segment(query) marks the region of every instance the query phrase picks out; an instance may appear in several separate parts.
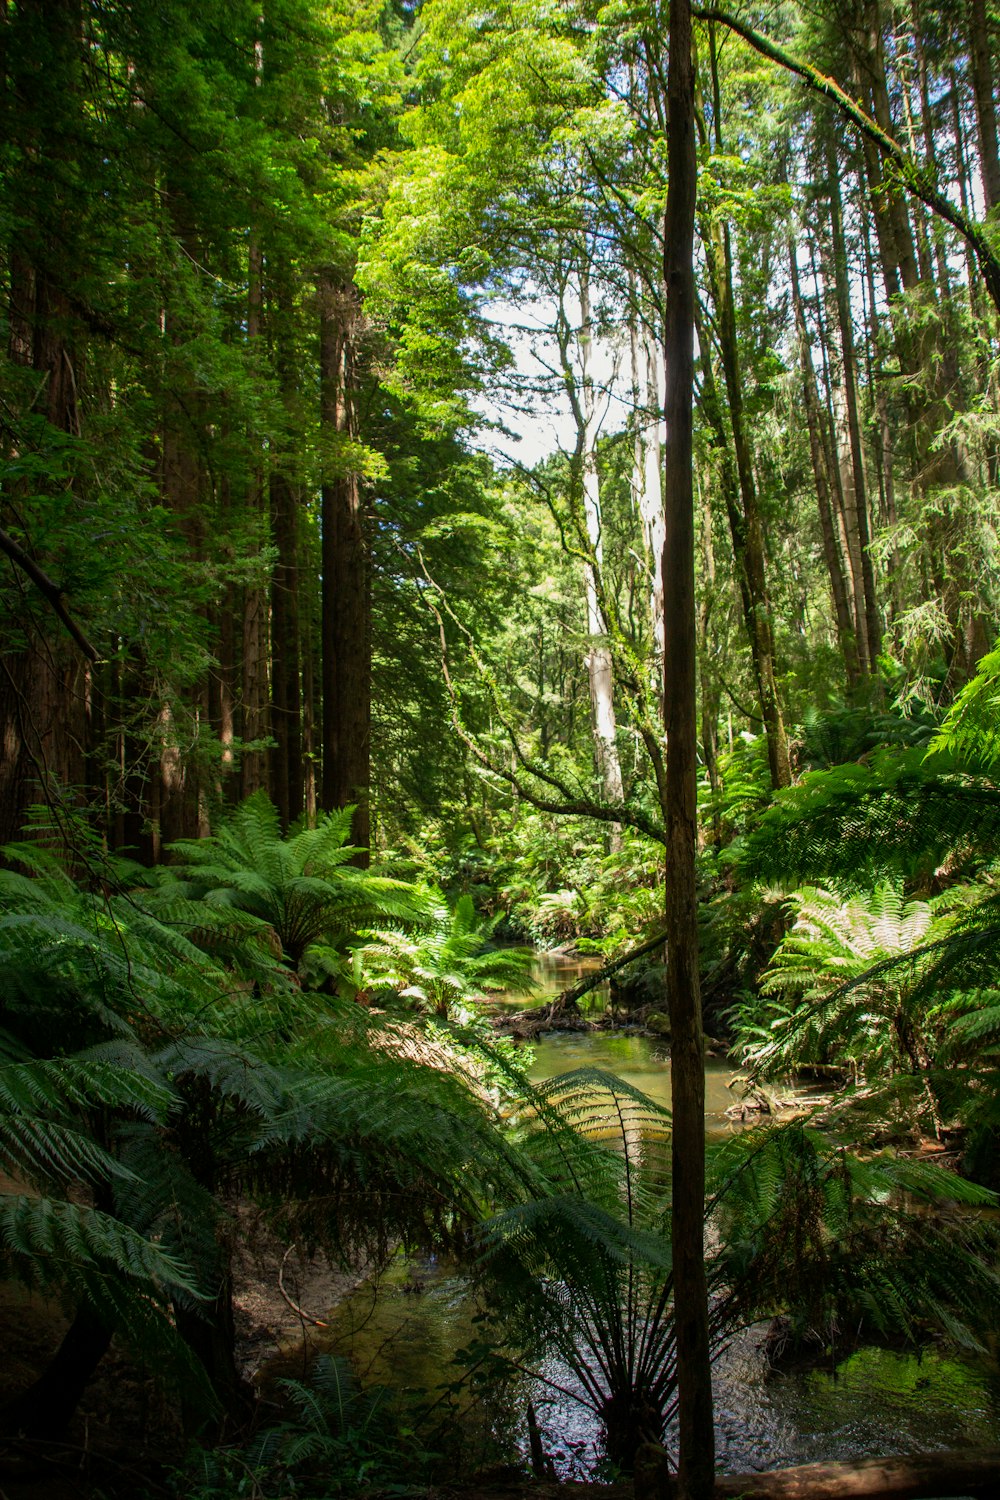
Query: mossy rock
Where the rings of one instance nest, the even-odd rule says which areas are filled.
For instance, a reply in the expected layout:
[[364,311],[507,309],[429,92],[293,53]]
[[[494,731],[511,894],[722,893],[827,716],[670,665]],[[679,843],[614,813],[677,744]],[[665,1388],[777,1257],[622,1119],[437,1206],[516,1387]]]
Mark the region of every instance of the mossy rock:
[[670,1032],[670,1021],[667,1013],[660,1011],[651,1011],[646,1019],[646,1029],[655,1035],[669,1036]]

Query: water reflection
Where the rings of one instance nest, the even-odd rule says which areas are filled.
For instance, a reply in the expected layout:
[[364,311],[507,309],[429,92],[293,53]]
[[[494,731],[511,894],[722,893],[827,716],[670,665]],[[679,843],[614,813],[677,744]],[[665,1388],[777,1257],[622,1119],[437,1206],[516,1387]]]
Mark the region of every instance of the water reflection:
[[[818,1460],[996,1445],[1000,1439],[1000,1397],[995,1372],[967,1361],[865,1349],[832,1370],[772,1374],[763,1351],[763,1327],[738,1336],[716,1366],[714,1381],[719,1467],[733,1473]],[[364,1286],[331,1314],[330,1347],[350,1355],[364,1380],[406,1390],[432,1392],[456,1377],[451,1356],[477,1337],[476,1308],[465,1277],[428,1259],[396,1262],[376,1287]],[[489,1410],[479,1409],[468,1436],[475,1452],[487,1457],[486,1433],[501,1447],[524,1453],[524,1411],[529,1400],[535,1405],[548,1450],[563,1478],[584,1478],[600,1460],[599,1438],[593,1418],[582,1406],[521,1379],[491,1394]],[[618,1075],[662,1103],[669,1103],[669,1060],[665,1043],[632,1031],[546,1034],[538,1042],[531,1076],[541,1079],[582,1066],[600,1067]],[[708,1130],[716,1134],[734,1128],[723,1113],[735,1097],[729,1086],[734,1070],[722,1060],[708,1060],[706,1083]],[[557,1385],[572,1386],[572,1376],[553,1359],[540,1372]],[[570,965],[550,980],[550,995],[574,982]]]
[[[1000,1397],[995,1372],[984,1366],[945,1357],[862,1349],[836,1368],[771,1373],[764,1352],[764,1326],[740,1334],[716,1365],[714,1375],[717,1457],[721,1470],[746,1472],[820,1460],[849,1460],[871,1455],[989,1447],[1000,1441]],[[377,1296],[365,1286],[332,1314],[331,1337],[338,1352],[349,1353],[365,1381],[413,1393],[433,1392],[453,1377],[450,1356],[477,1336],[476,1309],[466,1278],[429,1260],[399,1260],[382,1279]],[[492,1436],[493,1451],[525,1452],[524,1414],[529,1399],[535,1405],[546,1448],[562,1478],[586,1478],[601,1462],[599,1433],[589,1411],[548,1387],[523,1379],[493,1392],[485,1407],[476,1406],[468,1441],[487,1457],[486,1431]],[[557,1359],[542,1362],[540,1373],[553,1384],[573,1388],[573,1377]]]
[[[651,1038],[636,1032],[600,1032],[546,1033],[535,1044],[535,1060],[530,1070],[531,1079],[538,1081],[581,1067],[596,1067],[614,1073],[631,1085],[642,1090],[658,1103],[670,1106],[670,1065],[667,1042],[659,1038]],[[739,1095],[729,1087],[736,1074],[732,1066],[722,1059],[708,1058],[706,1062],[706,1121],[710,1133],[719,1133],[732,1128],[724,1113]]]

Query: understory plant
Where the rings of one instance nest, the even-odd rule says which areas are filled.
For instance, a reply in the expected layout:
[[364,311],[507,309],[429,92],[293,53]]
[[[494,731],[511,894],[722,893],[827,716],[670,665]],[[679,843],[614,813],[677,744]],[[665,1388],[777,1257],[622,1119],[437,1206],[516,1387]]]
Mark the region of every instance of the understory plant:
[[[481,1267],[489,1337],[515,1370],[531,1371],[544,1389],[588,1408],[603,1434],[606,1458],[615,1470],[630,1472],[643,1442],[668,1443],[677,1400],[676,1344],[670,1240],[670,1119],[667,1111],[613,1075],[583,1068],[540,1084],[516,1121],[520,1145],[541,1170],[546,1192],[509,1206],[484,1225]],[[738,1329],[766,1315],[789,1314],[797,1337],[815,1333],[826,1341],[905,1339],[915,1344],[942,1331],[967,1347],[978,1347],[977,1331],[1000,1313],[1000,1282],[994,1269],[996,1238],[992,1225],[969,1211],[995,1201],[992,1194],[938,1167],[889,1155],[857,1155],[845,1133],[794,1123],[736,1135],[710,1151],[706,1236],[711,1338],[717,1356]]]
[[54,855],[31,845],[5,850],[0,886],[0,1162],[13,1183],[0,1196],[0,1272],[65,1297],[71,1331],[37,1384],[11,1403],[3,1421],[46,1438],[62,1432],[113,1333],[121,1334],[181,1389],[192,1420],[225,1410],[239,1420],[246,1393],[235,1363],[231,1267],[233,1198],[255,1199],[283,1236],[342,1255],[378,1255],[397,1242],[457,1244],[485,1206],[518,1191],[526,1169],[509,1148],[494,1108],[461,1059],[415,1054],[408,1037],[359,1009],[305,991],[277,954],[253,956],[254,977],[218,956],[234,943],[230,906],[205,902],[199,924],[183,917],[200,944],[144,905],[146,892],[127,889],[113,863],[104,862],[85,882],[73,879]]
[[740,851],[739,866],[744,876],[785,883],[823,880],[830,889],[808,888],[790,898],[799,919],[776,953],[765,983],[765,997],[744,1007],[736,1019],[739,1039],[752,1066],[774,1074],[814,1060],[842,1063],[862,1075],[871,1115],[905,1112],[936,1130],[949,1123],[964,1126],[980,1171],[1000,1136],[1000,1099],[995,1057],[1000,1025],[994,978],[1000,953],[1000,896],[996,879],[1000,854],[1000,793],[997,782],[1000,711],[1000,652],[993,652],[959,697],[930,748],[879,753],[870,762],[813,774],[776,798]]
[[201,1500],[229,1500],[232,1495],[247,1493],[261,1500],[282,1500],[289,1495],[322,1497],[327,1500],[374,1490],[384,1493],[414,1491],[440,1473],[440,1457],[425,1446],[396,1393],[383,1386],[363,1388],[347,1359],[323,1353],[313,1362],[307,1379],[282,1379],[277,1392],[285,1414],[246,1443],[209,1450],[197,1447],[174,1477],[172,1492],[186,1499],[195,1493]]
[[530,949],[498,946],[490,940],[499,918],[484,918],[477,913],[471,895],[461,895],[452,907],[438,890],[421,893],[420,904],[425,918],[409,927],[372,927],[364,935],[367,940],[357,952],[368,986],[374,993],[389,992],[421,1012],[443,1020],[472,1021],[476,1002],[496,993],[527,994],[533,987]]
[[354,807],[331,813],[318,813],[312,826],[301,821],[283,835],[277,810],[263,789],[233,808],[212,838],[178,841],[170,847],[170,864],[156,874],[165,916],[181,915],[184,909],[173,904],[186,900],[212,909],[241,912],[275,943],[284,962],[296,972],[308,956],[338,972],[348,938],[360,928],[387,916],[418,920],[424,907],[412,885],[359,868],[351,862],[362,851],[348,843]]
[[819,887],[794,892],[786,903],[794,919],[762,979],[760,997],[744,1004],[736,1011],[734,1053],[755,1078],[779,1079],[805,1064],[831,1065],[872,1087],[906,1073],[916,1082],[916,1109],[940,1130],[940,1103],[935,1093],[936,1060],[946,1033],[950,995],[930,996],[917,982],[929,952],[939,949],[974,896],[965,888],[923,900],[907,900],[899,886],[886,882],[867,895],[843,895]]

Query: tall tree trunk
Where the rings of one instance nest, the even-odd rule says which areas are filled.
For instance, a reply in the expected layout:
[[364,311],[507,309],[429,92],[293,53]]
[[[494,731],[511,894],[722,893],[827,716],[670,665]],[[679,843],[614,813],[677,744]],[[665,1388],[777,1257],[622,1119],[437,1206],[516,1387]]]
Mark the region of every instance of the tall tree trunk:
[[285,474],[275,473],[270,480],[273,539],[276,555],[271,588],[272,689],[271,722],[275,745],[271,758],[272,794],[284,829],[298,818],[303,809],[302,723],[299,602],[298,515],[301,499],[298,489]]
[[[242,627],[242,738],[251,748],[243,751],[240,763],[240,792],[245,798],[268,784],[268,752],[262,743],[269,737],[269,583],[259,558],[269,538],[268,489],[264,482],[259,436],[250,431],[246,436],[252,456],[247,490],[246,519],[251,529],[251,550],[257,564],[244,589]],[[263,254],[259,229],[253,224],[250,230],[248,258],[247,341],[252,348],[260,339],[263,301]],[[262,44],[258,38],[255,50],[255,80],[260,87],[263,62]]]
[[[302,573],[299,515],[303,499],[292,453],[280,450],[273,456],[270,483],[271,539],[275,554],[270,597],[271,627],[271,732],[275,743],[270,758],[271,792],[284,829],[302,814],[304,798],[302,699],[302,628],[299,592]],[[298,397],[297,365],[294,340],[295,300],[289,267],[274,267],[271,277],[272,296],[269,309],[274,358],[290,429],[294,431],[294,412]]]
[[633,408],[635,425],[632,486],[650,570],[649,611],[657,681],[662,681],[664,592],[662,570],[663,530],[661,403],[658,375],[658,355],[652,330],[643,314],[638,277],[630,270],[629,277],[631,309],[629,321]]
[[[327,458],[322,490],[322,691],[323,738],[322,805],[327,812],[355,804],[351,841],[366,851],[370,842],[371,609],[368,546],[359,479],[347,449],[352,433],[353,350],[359,311],[356,288],[339,284],[331,274],[323,273],[318,280],[320,337],[321,421],[331,448],[336,438],[343,440]],[[357,861],[367,863],[367,852]]]
[[870,551],[870,517],[859,411],[857,368],[837,156],[832,140],[827,136],[826,161],[830,201],[834,278],[842,362],[844,400],[850,452],[852,485],[845,487],[845,518],[848,528],[856,592],[863,603],[863,615],[857,622],[859,636],[864,635],[869,670],[874,673],[881,649],[881,623],[875,589],[874,571]]
[[967,32],[970,45],[971,71],[980,149],[981,174],[986,210],[990,211],[1000,200],[1000,155],[998,151],[997,129],[991,49],[987,15],[986,0],[967,0],[966,9]]
[[[787,739],[774,676],[774,653],[764,569],[763,538],[749,463],[749,451],[743,443],[744,466],[741,473],[732,440],[735,427],[731,412],[728,433],[724,410],[714,373],[709,336],[699,315],[698,321],[699,343],[702,355],[701,407],[710,426],[720,463],[720,484],[732,540],[735,570],[766,740],[771,781],[775,788],[790,784],[791,776]],[[746,507],[747,496],[752,500],[749,518]],[[741,489],[740,477],[747,481],[748,489]]]
[[[72,257],[77,240],[72,175],[66,164],[67,143],[78,129],[81,8],[79,0],[28,0],[5,19],[7,78],[0,81],[20,105],[16,114],[9,113],[13,173],[17,173],[25,218],[11,229],[8,354],[12,363],[32,369],[38,378],[33,410],[62,435],[79,436],[78,390],[83,381],[84,341],[65,289],[78,273]],[[21,639],[0,656],[0,844],[20,837],[30,804],[57,796],[59,787],[82,790],[87,779],[92,679],[85,661],[15,566],[12,581],[22,594]],[[0,523],[16,532],[33,518],[30,499],[15,488],[0,503]],[[25,530],[21,543],[31,553],[33,537]],[[16,449],[5,444],[4,456],[16,457]]]
[[666,845],[667,992],[671,1026],[672,1196],[671,1230],[677,1346],[679,1433],[679,1500],[708,1500],[714,1486],[714,1433],[707,1290],[704,1255],[705,1127],[704,1043],[701,1018],[696,879],[697,826],[696,807],[697,710],[695,640],[693,444],[692,417],[695,290],[693,251],[697,172],[690,0],[670,0],[668,190],[664,230],[666,301],[664,350],[666,443],[664,577],[670,579],[665,608]]
[[[718,323],[718,342],[725,383],[739,491],[739,504],[728,506],[732,538],[767,745],[771,783],[776,789],[791,784],[791,770],[786,730],[777,685],[772,613],[767,585],[763,529],[744,417],[743,391],[733,290],[732,251],[728,225],[705,226],[702,239]],[[716,138],[720,151],[724,149],[714,37],[709,36]],[[708,344],[703,344],[703,367],[711,363]]]
[[836,533],[821,423],[821,417],[800,286],[796,245],[790,241],[788,249],[793,310],[798,344],[804,403],[825,559],[833,598],[838,641],[844,658],[848,689],[855,689],[861,676],[854,622],[851,613],[844,572],[843,560]]
[[[582,427],[578,433],[581,457],[584,521],[591,560],[585,566],[588,645],[587,663],[590,691],[595,759],[602,795],[609,803],[620,804],[624,796],[621,766],[618,752],[612,656],[600,602],[603,557],[600,482],[597,460],[597,442],[600,426],[600,417],[592,373],[592,316],[588,270],[584,248],[579,277],[581,321],[578,343],[581,369],[579,409],[582,415]],[[612,847],[621,848],[621,827],[612,824]]]

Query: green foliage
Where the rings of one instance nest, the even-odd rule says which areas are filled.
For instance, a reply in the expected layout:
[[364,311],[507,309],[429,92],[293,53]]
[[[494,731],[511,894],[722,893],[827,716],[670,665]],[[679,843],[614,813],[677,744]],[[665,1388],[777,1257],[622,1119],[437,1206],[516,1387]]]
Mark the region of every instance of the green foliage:
[[[4,977],[0,1029],[0,1160],[5,1170],[38,1188],[40,1198],[9,1190],[0,1201],[0,1255],[5,1273],[62,1293],[71,1305],[85,1303],[184,1386],[210,1404],[211,1386],[194,1368],[177,1308],[196,1320],[220,1316],[214,1302],[226,1262],[223,1203],[233,1194],[255,1196],[289,1237],[350,1253],[383,1254],[392,1241],[453,1242],[495,1197],[517,1192],[526,1173],[505,1142],[476,1071],[406,1028],[379,1025],[354,1006],[311,1004],[274,955],[269,980],[258,952],[251,982],[142,907],[143,893],[78,889],[53,857],[33,846],[6,855],[32,861],[36,876],[0,871],[0,968]],[[344,828],[318,830],[295,846],[301,862],[342,858]],[[238,894],[240,869],[212,854],[210,889],[219,870],[233,875]],[[244,824],[247,839],[267,821],[252,807]],[[351,900],[364,903],[359,886],[367,877],[357,870]],[[79,1206],[81,1190],[93,1194],[95,1208]]]
[[872,1156],[853,1153],[837,1135],[802,1122],[737,1135],[712,1154],[709,1180],[712,1216],[721,1239],[717,1267],[734,1315],[749,1320],[781,1312],[790,1315],[795,1343],[817,1342],[835,1354],[862,1340],[901,1339],[918,1343],[934,1328],[964,1348],[981,1348],[981,1330],[995,1319],[1000,1286],[995,1267],[992,1225],[974,1209],[993,1202],[992,1195],[929,1163],[885,1152]]
[[[670,1289],[669,1217],[663,1188],[669,1171],[669,1116],[664,1109],[621,1080],[592,1068],[552,1078],[538,1087],[536,1099],[518,1122],[523,1146],[544,1172],[546,1194],[512,1206],[489,1222],[483,1232],[490,1315],[504,1343],[530,1362],[554,1353],[577,1385],[577,1397],[603,1426],[610,1460],[630,1470],[640,1441],[660,1439],[672,1405],[676,1381]],[[554,1376],[550,1382],[562,1390],[566,1377]]]
[[359,851],[347,843],[354,807],[318,816],[314,826],[298,826],[283,837],[277,813],[266,792],[260,791],[237,806],[213,838],[179,841],[172,849],[175,861],[161,873],[161,888],[169,908],[175,895],[207,906],[244,912],[274,937],[287,964],[297,970],[311,948],[322,943],[328,949],[379,913],[414,918],[422,908],[414,891],[403,883],[364,872],[349,863]]
[[739,866],[750,877],[788,881],[830,877],[863,888],[888,871],[926,887],[936,869],[945,864],[953,871],[982,869],[1000,832],[1000,798],[990,781],[968,770],[954,768],[946,758],[917,750],[900,753],[877,754],[870,764],[841,766],[831,771],[815,772],[776,799],[746,839]]
[[[676,1355],[669,1226],[670,1135],[668,1114],[618,1079],[587,1069],[548,1080],[517,1119],[524,1147],[542,1170],[545,1189],[488,1220],[482,1232],[486,1344],[516,1369],[544,1367],[536,1378],[589,1409],[604,1429],[607,1457],[618,1468],[631,1469],[639,1443],[663,1440],[664,1428],[676,1409]],[[902,1339],[916,1344],[941,1333],[964,1348],[980,1348],[982,1328],[996,1318],[1000,1288],[995,1266],[996,1232],[991,1219],[974,1211],[994,1203],[994,1195],[933,1164],[887,1152],[856,1152],[836,1119],[825,1128],[803,1121],[733,1135],[710,1150],[706,1227],[713,1349],[718,1353],[734,1330],[761,1317],[786,1314],[798,1341],[819,1340],[836,1353],[858,1342]]]
[[427,1447],[412,1425],[413,1415],[397,1393],[382,1387],[362,1388],[348,1361],[326,1353],[315,1360],[307,1380],[284,1380],[279,1383],[285,1414],[280,1422],[263,1430],[253,1441],[235,1448],[196,1451],[174,1477],[172,1491],[186,1500],[230,1500],[231,1496],[245,1493],[265,1499],[281,1500],[290,1493],[324,1499],[372,1492],[390,1495],[415,1493],[446,1471],[441,1455]]
[[387,989],[419,1011],[444,1019],[472,1020],[475,1002],[494,992],[529,993],[533,986],[530,974],[531,952],[525,948],[498,948],[489,941],[498,919],[485,919],[477,915],[471,895],[463,894],[451,908],[440,892],[426,891],[422,903],[428,918],[427,926],[408,931],[400,929],[373,929],[365,934],[368,940],[359,952],[368,986],[377,993]]
[[921,965],[920,951],[942,945],[956,921],[957,894],[927,902],[906,901],[898,888],[885,884],[865,898],[843,898],[822,888],[798,891],[788,902],[795,921],[775,953],[761,984],[762,999],[744,1006],[736,1018],[736,1051],[755,1077],[779,1078],[804,1063],[835,1064],[874,1083],[901,1070],[928,1075],[941,1040],[940,1007],[929,1006],[915,984]]

